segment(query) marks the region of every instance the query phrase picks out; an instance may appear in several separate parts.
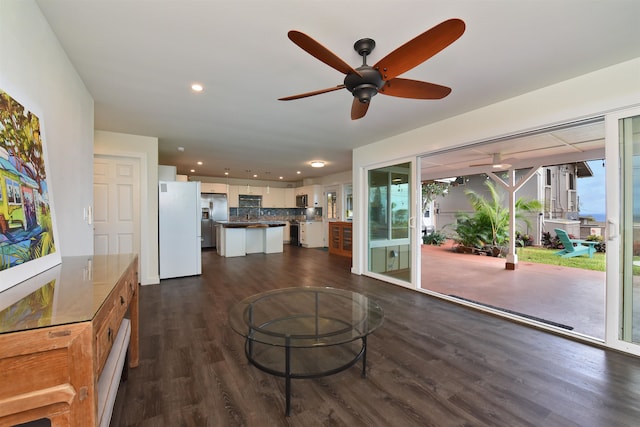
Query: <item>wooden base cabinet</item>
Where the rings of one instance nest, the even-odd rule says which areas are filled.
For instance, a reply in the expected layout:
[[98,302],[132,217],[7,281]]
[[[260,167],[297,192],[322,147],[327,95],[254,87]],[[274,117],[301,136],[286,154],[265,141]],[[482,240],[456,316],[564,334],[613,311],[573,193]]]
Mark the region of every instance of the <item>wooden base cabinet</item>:
[[[123,350],[113,348],[121,323],[127,328],[129,367],[136,367],[139,361],[138,286],[137,255],[108,255],[84,257],[63,257],[61,264],[0,294],[0,426],[10,426],[44,418],[50,420],[52,426],[98,426],[109,422],[99,418],[98,410],[99,404],[104,405],[98,391],[98,383],[111,353]],[[126,314],[129,320],[123,323]]]
[[329,253],[331,253],[343,256],[352,256],[352,222],[329,222]]

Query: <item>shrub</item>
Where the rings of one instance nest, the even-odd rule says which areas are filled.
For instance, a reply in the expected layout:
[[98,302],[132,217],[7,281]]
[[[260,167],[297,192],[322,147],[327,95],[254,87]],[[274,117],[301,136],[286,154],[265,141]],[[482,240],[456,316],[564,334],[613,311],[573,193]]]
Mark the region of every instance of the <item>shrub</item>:
[[542,246],[546,248],[555,249],[561,249],[564,247],[563,246],[558,237],[554,235],[553,239],[550,232],[543,232],[542,235]]
[[521,247],[532,246],[533,244],[533,237],[527,234],[524,234],[520,232],[516,232],[516,246]]
[[446,241],[447,237],[446,235],[440,232],[436,231],[435,231],[428,235],[424,235],[422,238],[424,244],[428,244],[438,246],[440,246]]

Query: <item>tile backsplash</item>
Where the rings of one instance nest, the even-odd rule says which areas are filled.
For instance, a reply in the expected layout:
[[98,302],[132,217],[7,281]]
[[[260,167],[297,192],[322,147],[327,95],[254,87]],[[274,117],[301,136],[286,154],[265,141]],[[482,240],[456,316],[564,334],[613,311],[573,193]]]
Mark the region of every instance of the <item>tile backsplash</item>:
[[229,209],[229,221],[240,220],[259,220],[263,221],[292,220],[309,221],[318,220],[322,220],[322,207],[308,208],[260,208],[252,207],[248,208],[244,207],[238,208],[233,207]]

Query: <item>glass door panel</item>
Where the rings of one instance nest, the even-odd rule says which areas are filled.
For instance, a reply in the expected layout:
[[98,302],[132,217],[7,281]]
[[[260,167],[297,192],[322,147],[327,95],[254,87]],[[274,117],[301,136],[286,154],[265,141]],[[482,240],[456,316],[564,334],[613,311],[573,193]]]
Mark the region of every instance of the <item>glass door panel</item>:
[[405,163],[371,170],[368,174],[368,268],[369,272],[385,275],[407,282],[411,282],[411,269],[413,253],[411,242],[410,218],[411,212],[411,163]]
[[623,280],[621,300],[622,298],[622,340],[631,343],[640,343],[640,116],[636,116],[619,120],[619,141],[623,167],[621,180],[622,198],[621,226],[622,234],[622,274]]

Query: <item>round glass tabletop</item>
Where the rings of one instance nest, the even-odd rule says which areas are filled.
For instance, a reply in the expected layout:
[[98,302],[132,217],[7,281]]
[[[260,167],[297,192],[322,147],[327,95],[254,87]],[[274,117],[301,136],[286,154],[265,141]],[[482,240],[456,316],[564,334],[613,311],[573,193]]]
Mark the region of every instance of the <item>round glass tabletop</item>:
[[365,337],[370,334],[383,323],[384,315],[383,309],[373,300],[356,292],[328,287],[297,287],[269,291],[248,297],[231,307],[229,314],[230,325],[234,331],[254,342],[276,346],[300,348],[307,347],[332,346],[347,343]]

